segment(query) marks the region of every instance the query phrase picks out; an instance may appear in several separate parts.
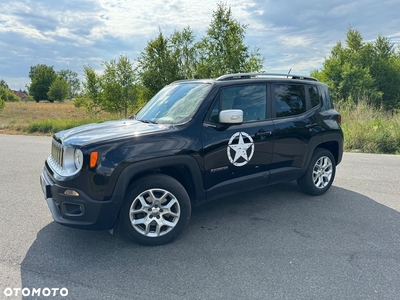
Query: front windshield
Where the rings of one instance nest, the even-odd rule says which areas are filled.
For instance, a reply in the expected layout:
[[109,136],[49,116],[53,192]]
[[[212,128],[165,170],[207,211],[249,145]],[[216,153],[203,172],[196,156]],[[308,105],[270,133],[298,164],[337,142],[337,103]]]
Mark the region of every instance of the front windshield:
[[211,87],[211,84],[197,83],[180,83],[166,86],[160,91],[140,110],[136,116],[136,119],[146,122],[166,124],[177,124],[186,122],[195,112]]

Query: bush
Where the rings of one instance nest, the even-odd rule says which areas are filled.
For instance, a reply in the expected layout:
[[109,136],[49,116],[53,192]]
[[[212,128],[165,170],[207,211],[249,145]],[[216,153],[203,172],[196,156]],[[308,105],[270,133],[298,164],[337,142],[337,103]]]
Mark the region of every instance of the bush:
[[0,97],[0,112],[5,106],[5,101],[3,100],[1,96]]
[[17,96],[11,91],[7,88],[3,87],[0,87],[0,98],[4,99],[3,100],[3,101],[10,102],[19,102],[20,100],[21,99]]

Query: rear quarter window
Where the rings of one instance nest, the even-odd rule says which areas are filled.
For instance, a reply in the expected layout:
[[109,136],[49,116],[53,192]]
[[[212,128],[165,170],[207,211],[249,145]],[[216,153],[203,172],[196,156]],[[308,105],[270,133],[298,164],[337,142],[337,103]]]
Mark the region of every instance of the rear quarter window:
[[320,95],[316,86],[308,86],[309,93],[311,105],[312,109],[313,108],[319,105],[321,101],[320,100]]

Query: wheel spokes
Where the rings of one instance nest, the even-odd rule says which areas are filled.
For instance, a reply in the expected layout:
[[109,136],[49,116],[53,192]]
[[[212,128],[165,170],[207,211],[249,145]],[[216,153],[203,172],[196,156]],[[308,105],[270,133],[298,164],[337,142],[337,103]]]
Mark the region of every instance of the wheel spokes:
[[164,235],[174,229],[178,222],[180,217],[180,208],[179,203],[175,196],[168,191],[161,189],[151,189],[141,193],[139,196],[138,195],[132,203],[129,213],[131,223],[134,229],[141,234],[148,237],[156,237]]
[[315,186],[320,189],[324,188],[330,183],[332,176],[333,171],[331,158],[325,156],[324,157],[320,157],[316,162],[313,169],[312,176],[313,181]]

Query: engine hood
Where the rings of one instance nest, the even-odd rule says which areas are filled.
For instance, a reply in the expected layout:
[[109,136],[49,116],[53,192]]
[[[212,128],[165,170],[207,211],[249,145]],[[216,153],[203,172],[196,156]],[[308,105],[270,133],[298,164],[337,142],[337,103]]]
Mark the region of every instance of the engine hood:
[[67,146],[71,144],[78,146],[83,146],[97,142],[126,137],[131,136],[136,136],[170,130],[172,125],[146,123],[136,120],[131,120],[127,119],[125,120],[109,121],[100,123],[96,123],[84,125],[58,132],[54,136],[57,140],[62,141],[63,145]]

